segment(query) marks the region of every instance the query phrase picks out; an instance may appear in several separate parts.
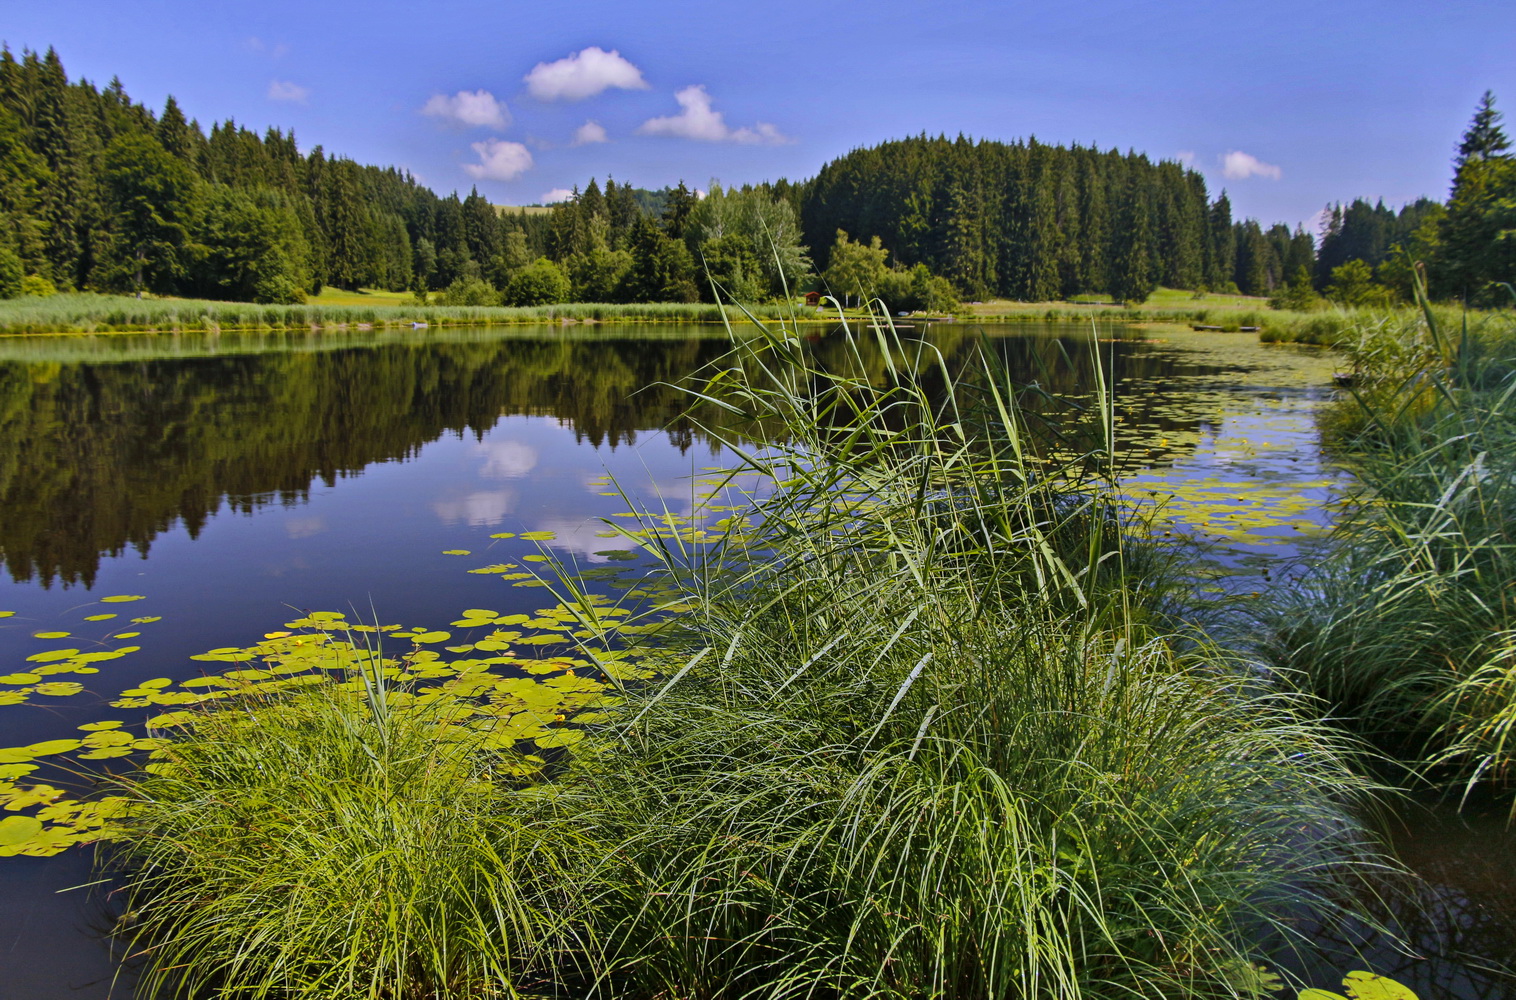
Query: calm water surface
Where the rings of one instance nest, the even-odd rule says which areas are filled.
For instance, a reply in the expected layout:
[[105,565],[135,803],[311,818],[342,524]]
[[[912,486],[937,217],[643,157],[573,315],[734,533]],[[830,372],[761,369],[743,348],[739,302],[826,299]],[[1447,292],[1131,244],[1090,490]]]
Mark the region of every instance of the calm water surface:
[[[606,476],[646,502],[684,512],[693,507],[701,473],[728,460],[688,416],[677,383],[721,357],[728,345],[709,330],[598,327],[592,329],[307,335],[0,339],[0,612],[0,674],[20,669],[29,655],[65,644],[141,645],[140,651],[103,665],[80,695],[0,708],[0,748],[73,735],[80,724],[136,715],[107,704],[116,692],[151,678],[187,679],[201,670],[189,657],[215,647],[247,644],[305,610],[332,610],[409,625],[444,626],[467,607],[529,612],[552,603],[545,592],[466,571],[546,550],[583,567],[619,565],[631,542],[608,535],[606,521],[626,509]],[[1092,343],[1088,332],[1020,326],[983,331],[1014,374],[1070,398],[1114,393],[1125,481],[1135,498],[1161,503],[1166,531],[1206,542],[1217,589],[1250,591],[1278,584],[1280,561],[1320,532],[1340,480],[1320,457],[1313,414],[1330,392],[1331,359],[1309,351],[1262,347],[1246,335],[1164,334],[1165,340]],[[91,879],[87,849],[51,858],[0,858],[0,1000],[130,996],[99,936],[111,920],[109,902],[85,890],[56,894]],[[1471,891],[1489,872],[1443,870],[1438,862],[1468,849],[1443,817],[1434,836],[1406,835],[1399,844],[1453,899],[1508,919],[1509,909]],[[980,332],[956,326],[933,335],[953,365],[966,361]],[[836,334],[818,334],[812,347],[821,357],[842,347]],[[491,539],[492,533],[552,531],[552,540]],[[114,595],[143,595],[129,604],[99,603]],[[91,623],[85,617],[115,612],[120,618]],[[122,628],[132,616],[162,620]],[[1497,996],[1458,986],[1460,996]]]

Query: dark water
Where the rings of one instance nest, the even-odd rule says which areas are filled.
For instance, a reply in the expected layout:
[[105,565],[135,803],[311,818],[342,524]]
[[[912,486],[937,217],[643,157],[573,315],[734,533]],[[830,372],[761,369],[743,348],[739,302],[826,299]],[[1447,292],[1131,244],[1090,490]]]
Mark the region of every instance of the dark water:
[[[718,408],[694,408],[675,383],[704,371],[728,349],[712,331],[604,327],[573,331],[457,331],[415,335],[50,338],[0,342],[0,612],[0,676],[56,644],[112,643],[125,630],[142,650],[105,665],[80,695],[0,707],[0,748],[74,735],[81,724],[136,715],[105,704],[119,691],[152,677],[186,679],[200,671],[190,656],[215,647],[247,644],[305,610],[342,610],[361,618],[437,627],[471,606],[526,612],[554,603],[544,592],[466,571],[546,550],[587,568],[613,563],[632,543],[608,534],[605,522],[626,509],[605,476],[640,499],[682,513],[694,507],[702,473],[729,460],[701,428],[728,420]],[[1011,373],[1066,399],[1115,393],[1119,443],[1131,489],[1163,494],[1174,534],[1205,539],[1220,575],[1234,587],[1266,586],[1270,568],[1319,529],[1336,480],[1317,452],[1313,413],[1329,392],[1331,362],[1313,353],[1262,348],[1248,336],[1173,335],[1169,342],[1092,342],[1087,332],[1021,327],[984,331]],[[99,936],[109,922],[109,901],[62,889],[90,881],[90,853],[78,848],[54,858],[0,858],[0,1000],[130,996]],[[1510,844],[1484,831],[1469,839],[1411,831],[1396,842],[1434,880],[1475,842],[1500,852],[1509,882]],[[933,335],[951,368],[968,362],[980,332],[957,326]],[[1093,433],[1071,410],[1050,403],[1043,414],[1078,442]],[[1484,898],[1449,873],[1446,893],[1474,907]],[[845,348],[836,334],[817,334],[809,347],[822,359]],[[491,539],[492,533],[552,532],[550,540]],[[1495,919],[1509,941],[1510,893]],[[885,359],[866,344],[865,360],[883,375]],[[129,604],[99,603],[113,595],[143,595]],[[67,640],[39,640],[38,631],[70,632]],[[1497,996],[1460,987],[1448,996]],[[136,626],[120,625],[131,617],[162,618]]]

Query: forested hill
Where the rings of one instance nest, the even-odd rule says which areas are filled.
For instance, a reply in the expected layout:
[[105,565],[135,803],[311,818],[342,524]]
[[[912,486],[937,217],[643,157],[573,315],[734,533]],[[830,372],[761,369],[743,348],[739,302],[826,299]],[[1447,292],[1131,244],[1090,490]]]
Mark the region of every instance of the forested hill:
[[0,252],[19,256],[24,271],[63,288],[135,289],[225,299],[289,303],[324,285],[410,288],[418,263],[432,283],[448,284],[472,262],[494,262],[514,230],[526,236],[524,253],[542,242],[548,222],[546,216],[501,215],[481,196],[441,198],[398,169],[364,166],[316,148],[302,156],[293,133],[271,128],[260,134],[229,120],[206,131],[185,116],[171,96],[160,114],[130,99],[118,79],[102,90],[87,81],[70,82],[56,53],[26,53],[19,60],[7,48],[0,55]]
[[1313,260],[1311,236],[1278,223],[1266,232],[1252,219],[1235,226],[1225,193],[1211,201],[1202,175],[1175,162],[1153,162],[1141,154],[1021,142],[973,141],[922,136],[856,150],[826,165],[805,189],[801,212],[806,240],[820,254],[840,228],[864,243],[876,236],[903,264],[923,263],[973,297],[1002,296],[1035,302],[1106,289],[1116,298],[1141,299],[1157,283],[1181,288],[1222,287],[1233,281],[1245,292],[1265,292]]

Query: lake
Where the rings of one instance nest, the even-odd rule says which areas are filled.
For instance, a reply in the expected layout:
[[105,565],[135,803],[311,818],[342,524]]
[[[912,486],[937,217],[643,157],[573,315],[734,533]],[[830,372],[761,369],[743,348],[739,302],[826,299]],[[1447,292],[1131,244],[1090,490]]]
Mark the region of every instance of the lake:
[[[351,618],[441,628],[469,607],[528,614],[556,600],[519,574],[473,571],[554,556],[613,588],[617,570],[636,564],[634,541],[614,529],[630,495],[638,504],[690,514],[711,470],[731,462],[705,429],[726,420],[719,407],[693,407],[680,384],[715,365],[729,347],[719,328],[573,326],[569,328],[0,339],[0,613],[0,747],[78,736],[78,726],[123,718],[135,726],[160,710],[110,706],[121,691],[159,678],[179,682],[203,672],[193,654],[248,643],[311,610],[345,611]],[[1136,330],[1093,338],[1088,330],[1021,325],[993,328],[946,325],[930,334],[952,368],[984,344],[1019,378],[1075,403],[1112,395],[1122,479],[1134,501],[1160,504],[1159,529],[1172,539],[1205,543],[1203,593],[1236,594],[1289,585],[1287,563],[1325,529],[1344,479],[1321,456],[1314,414],[1331,395],[1332,358],[1309,349],[1261,346],[1249,335]],[[77,847],[51,858],[0,858],[0,1000],[107,997],[116,967],[101,936],[113,919],[109,901],[86,889],[57,893],[91,881],[91,851]],[[1459,840],[1460,823],[1440,814],[1397,840],[1453,901],[1509,941],[1510,911],[1478,891],[1490,872],[1447,862],[1496,836],[1487,830]],[[122,652],[90,672],[45,681],[25,672],[38,655],[62,648]],[[1439,953],[1400,974],[1417,987],[1420,970],[1461,997],[1490,996],[1480,975]],[[1092,431],[1054,404],[1043,416],[1064,423],[1077,443]],[[839,332],[816,332],[808,348],[823,356],[844,346]],[[46,762],[26,782],[69,780]]]

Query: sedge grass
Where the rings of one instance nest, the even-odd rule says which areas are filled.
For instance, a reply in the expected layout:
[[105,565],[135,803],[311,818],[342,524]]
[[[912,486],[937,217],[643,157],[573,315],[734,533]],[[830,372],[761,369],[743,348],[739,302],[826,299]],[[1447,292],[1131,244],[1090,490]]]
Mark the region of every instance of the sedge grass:
[[534,984],[587,978],[595,945],[587,937],[574,881],[603,858],[581,828],[558,817],[547,799],[501,781],[499,756],[479,734],[423,711],[386,711],[380,681],[366,690],[325,686],[288,698],[259,700],[204,713],[189,736],[175,740],[146,772],[125,780],[123,789],[136,803],[128,835],[114,848],[137,921],[129,932],[132,957],[142,962],[149,991],[250,998],[350,998],[513,997]]
[[688,666],[652,689],[631,691],[615,738],[573,775],[593,822],[657,891],[628,901],[606,938],[621,943],[611,964],[635,995],[694,997],[1096,997],[1253,995],[1253,943],[1271,931],[1289,936],[1285,902],[1330,921],[1340,878],[1365,858],[1348,806],[1366,790],[1328,728],[1300,720],[1291,697],[1255,690],[1240,667],[1208,644],[1162,630],[1161,586],[1135,587],[1124,571],[1136,555],[1099,507],[1088,471],[1100,456],[1056,456],[1027,433],[1015,390],[993,366],[967,377],[945,373],[928,345],[904,341],[882,321],[856,335],[885,341],[888,377],[872,378],[863,366],[821,368],[792,337],[744,342],[726,364],[720,401],[743,424],[785,428],[761,449],[733,440],[746,472],[773,482],[716,566],[671,540],[660,551],[692,606],[663,636],[689,648]]
[[[1369,864],[1351,808],[1367,791],[1333,732],[1162,612],[1165,591],[1105,494],[1110,445],[1083,455],[1030,431],[1026,395],[992,364],[954,372],[928,344],[902,339],[883,319],[843,334],[843,350],[817,354],[791,331],[763,328],[702,378],[695,401],[741,464],[731,472],[768,481],[715,546],[697,545],[652,517],[637,538],[663,560],[668,623],[648,639],[662,656],[685,655],[664,677],[631,686],[550,774],[526,788],[497,776],[468,726],[386,709],[380,681],[212,712],[132,783],[138,807],[126,855],[145,919],[138,936],[153,983],[235,996],[420,998],[558,995],[646,998],[1014,998],[1251,997],[1263,990],[1257,941],[1292,935],[1290,912],[1330,922],[1352,871]],[[864,358],[860,338],[877,339],[884,370]]]
[[[268,305],[188,299],[138,299],[128,296],[71,293],[44,297],[29,297],[0,301],[0,335],[125,332],[210,332],[236,330],[336,329],[357,326],[466,325],[473,326],[532,323],[627,322],[721,323],[721,306],[705,304],[659,303],[631,304],[573,303],[534,307],[479,307],[388,304],[329,304],[319,299],[304,305]],[[783,305],[758,307],[762,315],[777,317],[791,312]]]
[[1450,326],[1444,313],[1428,306],[1419,315],[1379,321],[1359,328],[1349,346],[1356,372],[1351,392],[1328,416],[1324,429],[1359,481],[1359,490],[1304,590],[1271,611],[1271,658],[1284,675],[1321,700],[1322,710],[1387,749],[1408,766],[1435,765],[1431,774],[1464,783],[1516,778],[1516,745],[1511,739],[1516,693],[1510,678],[1511,635],[1516,623],[1516,442],[1516,328],[1496,313],[1463,318]]

